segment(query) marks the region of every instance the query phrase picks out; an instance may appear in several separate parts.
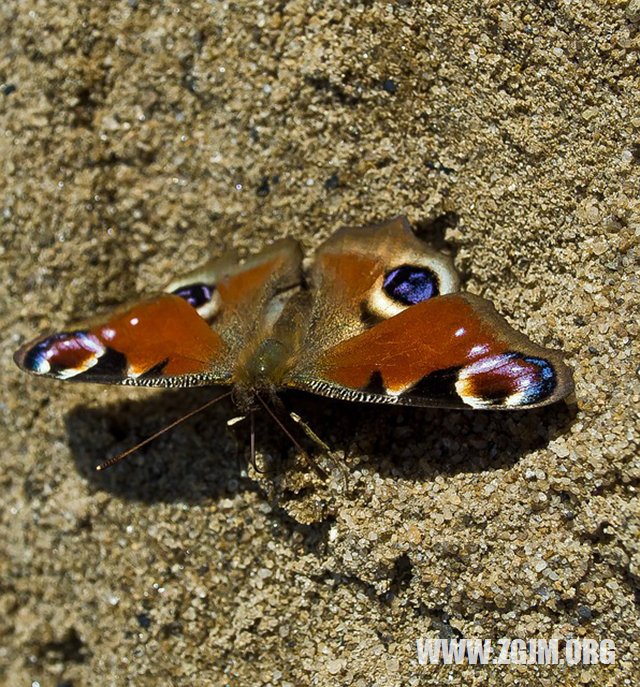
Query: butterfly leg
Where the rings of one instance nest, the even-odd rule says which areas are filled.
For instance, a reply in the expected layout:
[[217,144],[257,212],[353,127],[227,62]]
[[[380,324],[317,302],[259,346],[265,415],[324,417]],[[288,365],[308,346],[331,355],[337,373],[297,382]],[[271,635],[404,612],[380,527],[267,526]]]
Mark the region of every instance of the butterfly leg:
[[325,470],[324,471],[295,438],[265,401],[256,393],[256,397],[263,406],[267,412],[283,432],[290,440],[299,452],[306,463],[314,468],[319,474],[325,478],[328,476]]
[[255,423],[254,412],[252,409],[248,414],[244,415],[236,416],[226,421],[227,427],[232,427],[241,422],[249,418],[250,422],[250,453],[249,462],[257,473],[262,474],[266,474],[267,470],[262,470],[258,467],[256,459],[256,440]]
[[256,472],[260,474],[267,474],[268,470],[262,470],[257,466],[256,457],[256,443],[255,420],[255,413],[253,409],[249,412],[250,424],[250,460],[251,464]]
[[328,453],[330,453],[330,448],[325,442],[321,440],[315,432],[311,429],[307,423],[303,421],[301,417],[295,412],[290,412],[289,414],[292,419],[300,426],[308,437],[315,443]]
[[[339,469],[342,474],[345,484],[345,489],[348,489],[347,472],[345,466],[331,458],[331,452],[330,448],[311,428],[296,412],[290,412],[289,415],[304,431],[308,438],[321,447],[326,454]],[[320,469],[327,477],[327,473],[316,465],[316,469]]]

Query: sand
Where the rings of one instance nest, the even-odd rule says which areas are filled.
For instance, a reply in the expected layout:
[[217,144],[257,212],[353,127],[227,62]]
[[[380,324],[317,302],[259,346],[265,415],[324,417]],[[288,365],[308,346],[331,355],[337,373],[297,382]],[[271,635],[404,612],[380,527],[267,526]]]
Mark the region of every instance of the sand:
[[[0,679],[6,685],[610,685],[638,684],[640,646],[638,240],[640,232],[638,2],[260,2],[72,2],[6,0],[0,9],[1,321],[1,438]],[[565,350],[576,379],[576,403],[511,414],[364,407],[295,395],[286,399],[333,449],[326,481],[304,466],[266,418],[258,422],[258,447],[265,475],[246,465],[247,426],[225,427],[233,406],[223,403],[166,435],[104,475],[93,470],[105,457],[123,451],[211,396],[211,389],[169,392],[63,384],[23,375],[12,362],[13,349],[35,334],[157,289],[173,276],[232,246],[247,254],[282,236],[298,237],[309,253],[339,226],[384,220],[399,214],[453,255],[469,290],[491,299],[510,322],[541,344]],[[605,665],[418,665],[416,638],[501,638],[613,639],[616,663]]]

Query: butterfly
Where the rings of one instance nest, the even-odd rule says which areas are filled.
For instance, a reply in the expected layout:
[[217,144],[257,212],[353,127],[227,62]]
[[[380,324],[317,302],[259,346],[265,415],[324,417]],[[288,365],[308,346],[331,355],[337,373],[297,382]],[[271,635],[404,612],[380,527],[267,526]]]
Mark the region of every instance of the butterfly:
[[22,346],[13,357],[23,371],[62,380],[156,387],[231,386],[234,401],[244,412],[252,409],[256,399],[273,399],[280,390],[296,389],[344,401],[453,408],[500,409],[534,408],[558,401],[573,392],[573,380],[560,352],[541,347],[513,329],[486,299],[460,291],[460,281],[450,258],[431,248],[413,233],[405,217],[398,217],[377,226],[340,229],[319,247],[308,271],[303,270],[302,249],[294,239],[282,239],[241,262],[233,252],[213,260],[170,283],[164,291],[125,306],[108,315],[58,333],[44,335]]

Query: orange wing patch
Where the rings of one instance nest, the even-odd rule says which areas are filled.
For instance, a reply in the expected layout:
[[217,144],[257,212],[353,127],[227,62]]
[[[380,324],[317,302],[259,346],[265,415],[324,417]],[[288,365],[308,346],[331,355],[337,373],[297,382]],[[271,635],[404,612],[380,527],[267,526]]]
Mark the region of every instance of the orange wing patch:
[[361,334],[338,344],[319,356],[310,377],[322,381],[304,385],[317,392],[349,398],[348,394],[331,393],[331,389],[348,389],[371,395],[373,401],[375,396],[392,396],[398,403],[419,404],[422,397],[425,405],[471,406],[481,408],[499,406],[507,407],[530,406],[552,402],[567,395],[572,387],[571,375],[558,354],[535,344],[511,328],[485,300],[468,294],[453,294],[421,302],[382,322]]
[[162,295],[142,302],[102,325],[88,330],[108,347],[124,355],[128,364],[128,377],[137,377],[166,361],[162,370],[162,375],[175,376],[205,372],[222,357],[226,347],[220,336],[202,319],[186,301],[174,295]]
[[424,301],[379,324],[357,336],[342,342],[322,355],[317,362],[317,368],[321,377],[349,388],[365,388],[374,372],[378,372],[382,377],[384,388],[388,393],[398,394],[408,389],[423,377],[436,370],[463,364],[474,357],[473,351],[482,349],[487,355],[499,348],[503,349],[492,335],[474,315],[472,308],[460,296],[446,296],[441,298]]
[[192,385],[200,383],[211,383],[225,380],[230,375],[220,365],[226,351],[226,344],[208,325],[187,302],[178,296],[164,294],[143,301],[117,313],[109,319],[90,326],[39,338],[23,346],[15,355],[15,360],[21,368],[36,374],[77,381],[168,386]]
[[248,303],[261,296],[271,276],[278,273],[285,264],[285,259],[281,257],[276,257],[271,260],[264,262],[246,270],[226,277],[220,280],[217,286],[223,309],[227,311],[231,311],[244,303]]

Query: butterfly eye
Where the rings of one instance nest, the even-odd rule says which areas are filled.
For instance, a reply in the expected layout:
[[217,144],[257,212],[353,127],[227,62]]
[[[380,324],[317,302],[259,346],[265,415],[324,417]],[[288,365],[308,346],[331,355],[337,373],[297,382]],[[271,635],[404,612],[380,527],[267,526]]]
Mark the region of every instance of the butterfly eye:
[[403,265],[392,270],[385,275],[382,286],[386,295],[395,301],[407,306],[416,304],[429,299],[439,294],[439,288],[438,279],[435,273],[426,267],[413,265]]
[[206,284],[192,284],[188,285],[182,286],[174,290],[172,293],[184,299],[193,307],[197,309],[211,301],[213,297],[214,287]]

